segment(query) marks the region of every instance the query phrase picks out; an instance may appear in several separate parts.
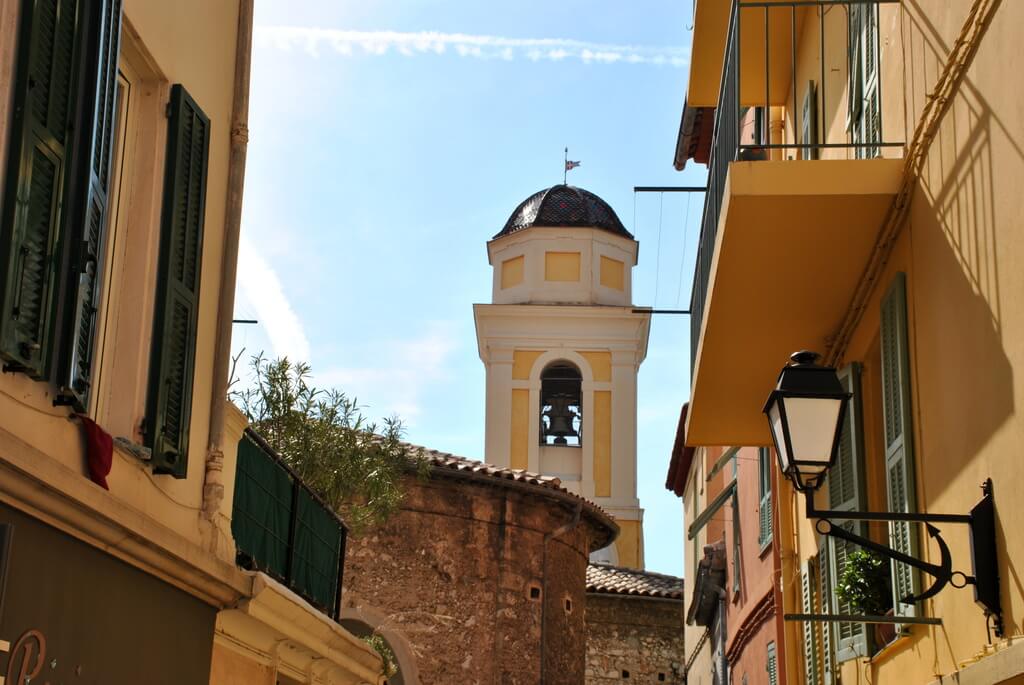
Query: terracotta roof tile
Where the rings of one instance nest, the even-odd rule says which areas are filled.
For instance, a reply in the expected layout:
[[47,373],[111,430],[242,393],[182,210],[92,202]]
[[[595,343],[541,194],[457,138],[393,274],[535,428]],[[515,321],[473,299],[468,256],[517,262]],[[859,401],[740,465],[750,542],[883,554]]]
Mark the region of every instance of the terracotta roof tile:
[[535,473],[527,470],[502,467],[409,443],[404,443],[412,449],[418,450],[436,472],[452,471],[462,475],[469,475],[489,477],[502,481],[509,481],[538,487],[558,493],[559,497],[573,499],[582,503],[586,511],[607,530],[607,535],[602,541],[601,547],[611,543],[617,537],[619,529],[612,516],[590,500],[571,492],[563,487],[559,478]]
[[588,564],[586,579],[587,583],[586,591],[592,593],[631,595],[683,600],[683,579],[673,576],[604,564]]

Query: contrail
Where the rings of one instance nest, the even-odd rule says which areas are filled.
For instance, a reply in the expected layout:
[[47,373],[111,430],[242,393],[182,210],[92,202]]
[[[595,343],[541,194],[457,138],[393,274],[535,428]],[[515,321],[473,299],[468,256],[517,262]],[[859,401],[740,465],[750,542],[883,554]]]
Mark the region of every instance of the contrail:
[[685,67],[689,60],[688,48],[605,44],[565,39],[536,39],[433,32],[359,31],[328,29],[312,27],[258,26],[253,33],[258,46],[289,50],[297,47],[317,57],[324,46],[341,55],[383,55],[392,51],[405,56],[428,54],[442,55],[450,52],[460,57],[508,60],[524,58],[533,61],[579,60],[585,63],[609,64],[618,63]]

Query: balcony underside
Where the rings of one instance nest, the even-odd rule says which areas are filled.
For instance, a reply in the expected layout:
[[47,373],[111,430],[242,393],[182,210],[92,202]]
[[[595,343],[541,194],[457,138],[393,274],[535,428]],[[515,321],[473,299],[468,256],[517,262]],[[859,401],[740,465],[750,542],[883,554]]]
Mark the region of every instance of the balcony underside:
[[686,435],[686,445],[768,445],[770,438],[761,408],[789,354],[800,349],[824,351],[827,337],[837,330],[899,185],[904,161],[897,159],[733,162],[730,166],[717,233],[694,372]]

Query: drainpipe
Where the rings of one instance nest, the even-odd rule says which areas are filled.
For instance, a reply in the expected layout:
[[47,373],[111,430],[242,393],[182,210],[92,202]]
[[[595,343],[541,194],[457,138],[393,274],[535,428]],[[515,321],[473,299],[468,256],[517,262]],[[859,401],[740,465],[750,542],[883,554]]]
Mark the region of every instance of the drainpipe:
[[553,539],[558,538],[575,529],[580,521],[583,503],[581,501],[576,504],[572,520],[550,533],[546,534],[543,540],[542,583],[541,611],[540,662],[540,682],[543,682],[546,663],[546,636],[547,624],[546,619],[548,599],[547,575],[548,555],[548,543]]
[[223,466],[224,416],[227,393],[241,216],[248,137],[248,119],[253,17],[253,0],[239,0],[231,129],[227,192],[225,208],[224,235],[212,380],[209,443],[205,464],[202,511],[203,518],[213,521],[224,497]]

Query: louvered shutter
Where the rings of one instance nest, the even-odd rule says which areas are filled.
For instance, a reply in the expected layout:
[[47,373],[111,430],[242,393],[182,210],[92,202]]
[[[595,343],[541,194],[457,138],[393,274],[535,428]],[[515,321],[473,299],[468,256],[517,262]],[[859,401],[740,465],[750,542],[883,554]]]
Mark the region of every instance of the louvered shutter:
[[863,75],[861,62],[862,28],[862,20],[863,10],[860,4],[851,4],[848,8],[848,31],[847,35],[848,43],[848,103],[847,122],[853,142],[860,142],[860,135],[859,124],[863,101]]
[[[817,102],[815,81],[809,81],[804,96],[802,112],[801,144],[816,146],[818,141]],[[801,159],[818,159],[818,147],[804,147],[801,153]]]
[[[820,685],[819,670],[818,642],[815,627],[817,623],[810,621],[803,621],[803,648],[805,679],[806,685]],[[802,606],[804,614],[815,614],[815,604],[814,600],[815,586],[814,568],[810,560],[802,561],[801,576]]]
[[[819,544],[818,561],[817,565],[819,578],[819,591],[817,607],[823,613],[829,613],[832,609],[833,584],[831,580],[828,538],[820,537]],[[821,649],[820,672],[822,685],[833,685],[836,681],[834,655],[834,640],[835,624],[828,622],[819,623],[821,639]]]
[[778,685],[778,668],[775,642],[770,642],[767,647],[767,658],[766,669],[768,677],[768,685]]
[[773,533],[772,520],[772,495],[770,475],[771,461],[769,448],[759,448],[759,544],[763,549],[771,542]]
[[[907,326],[905,274],[899,272],[881,302],[881,355],[883,406],[888,502],[890,512],[916,512],[916,500],[914,482],[913,447]],[[893,561],[892,567],[895,614],[903,616],[913,616],[917,614],[915,605],[899,602],[902,597],[920,593],[918,572],[908,565]],[[890,546],[902,553],[918,557],[918,525],[904,522],[890,522],[889,527]]]
[[99,295],[99,270],[104,239],[109,221],[111,162],[114,137],[121,9],[121,0],[107,0],[94,6],[97,14],[93,19],[96,30],[91,32],[94,42],[90,47],[90,59],[95,60],[96,70],[92,82],[92,111],[89,119],[91,134],[88,163],[84,170],[88,178],[85,191],[84,210],[77,226],[72,226],[71,235],[76,236],[72,246],[72,279],[70,292],[74,294],[74,308],[68,312],[70,329],[61,364],[62,401],[72,404],[79,410],[87,409],[89,387],[92,383],[92,368],[95,334],[95,321]]
[[47,378],[57,300],[57,278],[66,181],[76,95],[75,90],[80,18],[78,0],[38,0],[22,3],[18,61],[11,132],[11,144],[2,229],[0,233],[0,303],[0,354],[9,362],[5,369],[23,371],[37,379]]
[[186,474],[189,431],[195,358],[210,126],[208,118],[181,85],[172,86],[169,113],[169,126],[165,175],[157,290],[146,418],[146,443],[151,448],[154,470],[183,478]]
[[[830,469],[826,480],[830,509],[847,511],[854,510],[865,510],[866,501],[860,383],[860,364],[854,363],[841,370],[838,375],[845,391],[852,393],[841,434],[839,452],[835,466]],[[840,662],[867,655],[867,637],[864,623],[839,622],[835,624],[836,660]],[[849,614],[853,612],[849,604],[840,602],[834,592],[836,582],[844,573],[848,556],[858,547],[838,538],[828,538],[830,552],[831,606],[834,613]],[[866,527],[863,522],[844,521],[837,524],[859,535],[867,535]]]

